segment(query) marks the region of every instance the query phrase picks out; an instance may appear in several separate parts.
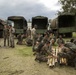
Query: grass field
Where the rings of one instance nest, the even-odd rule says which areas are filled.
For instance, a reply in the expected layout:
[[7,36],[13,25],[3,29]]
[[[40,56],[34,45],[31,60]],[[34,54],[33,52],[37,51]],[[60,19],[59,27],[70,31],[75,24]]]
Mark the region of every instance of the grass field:
[[26,57],[27,56],[33,56],[32,47],[25,47],[27,48],[19,49],[18,50],[19,54]]
[[[25,45],[15,45],[15,48],[3,47],[3,39],[0,39],[1,45],[2,47],[0,49],[0,75],[76,75],[76,69],[75,71],[73,67],[63,66],[65,67],[60,67],[58,66],[52,69],[49,68],[46,64],[47,63],[39,63],[34,60],[35,58],[35,56],[33,56],[32,47],[28,47]],[[76,33],[73,33],[73,38],[76,38]],[[65,38],[66,41],[71,39],[69,38]],[[15,41],[16,42],[17,42],[16,38]]]

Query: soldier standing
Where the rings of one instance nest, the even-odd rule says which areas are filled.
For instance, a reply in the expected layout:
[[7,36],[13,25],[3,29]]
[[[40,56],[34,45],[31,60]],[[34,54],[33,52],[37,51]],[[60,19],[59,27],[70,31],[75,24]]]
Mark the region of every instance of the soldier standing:
[[9,40],[10,38],[10,47],[14,48],[15,46],[14,39],[14,35],[15,31],[14,26],[13,28],[10,24],[9,34],[10,32]]
[[31,31],[31,38],[33,41],[33,50],[36,42],[37,33],[36,35],[36,28],[34,27]]
[[28,38],[29,35],[31,39],[31,32],[30,27],[29,29],[27,29],[26,33]]
[[4,25],[3,35],[4,39],[4,46],[6,46],[6,39],[9,47],[9,30],[7,25]]

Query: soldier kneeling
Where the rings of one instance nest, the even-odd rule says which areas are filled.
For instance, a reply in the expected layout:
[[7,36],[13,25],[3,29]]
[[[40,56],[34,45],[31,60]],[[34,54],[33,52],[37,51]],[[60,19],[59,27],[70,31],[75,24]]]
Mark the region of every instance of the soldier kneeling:
[[32,41],[29,35],[26,39],[26,45],[28,46],[32,46]]
[[23,39],[23,35],[19,34],[17,37],[18,41],[17,42],[18,45],[22,45]]

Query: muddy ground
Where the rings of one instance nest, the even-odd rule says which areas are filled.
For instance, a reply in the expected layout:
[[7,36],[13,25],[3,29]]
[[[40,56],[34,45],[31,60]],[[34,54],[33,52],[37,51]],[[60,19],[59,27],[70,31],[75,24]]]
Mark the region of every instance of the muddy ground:
[[0,75],[76,75],[76,70],[73,69],[75,68],[66,66],[60,67],[58,66],[52,69],[49,68],[46,63],[39,63],[35,61],[34,62],[35,56],[33,56],[32,48],[30,47],[28,47],[24,45],[16,45],[16,47],[15,48],[3,47],[3,39],[0,39],[0,43],[2,47],[0,47]]

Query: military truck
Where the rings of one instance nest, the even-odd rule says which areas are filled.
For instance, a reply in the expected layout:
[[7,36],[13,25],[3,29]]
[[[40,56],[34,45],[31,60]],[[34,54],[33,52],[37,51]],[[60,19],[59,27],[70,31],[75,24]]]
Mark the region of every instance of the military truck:
[[32,17],[32,29],[35,25],[37,29],[37,33],[39,33],[44,34],[42,33],[46,32],[48,25],[48,18],[43,16],[34,16],[36,17]]
[[75,20],[75,14],[69,14],[71,13],[67,14],[62,14],[57,17],[58,18],[53,19],[51,23],[51,27],[53,31],[53,32],[57,34],[58,35],[56,36],[61,35],[64,37],[72,37],[72,32],[75,32],[76,31],[76,27],[75,23],[76,25]]
[[14,23],[14,27],[16,31],[15,30],[15,35],[22,34],[26,34],[27,24],[27,22],[25,18],[21,16],[11,16],[7,18],[8,22],[11,21]]
[[0,19],[0,38],[4,37],[3,36],[3,33],[4,25],[6,25],[6,22],[4,20]]

